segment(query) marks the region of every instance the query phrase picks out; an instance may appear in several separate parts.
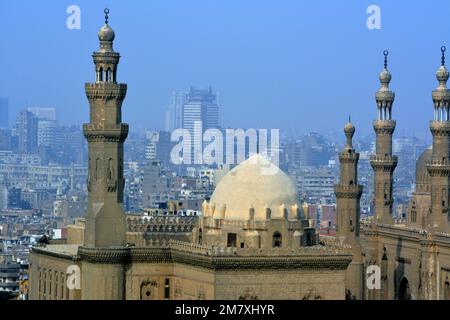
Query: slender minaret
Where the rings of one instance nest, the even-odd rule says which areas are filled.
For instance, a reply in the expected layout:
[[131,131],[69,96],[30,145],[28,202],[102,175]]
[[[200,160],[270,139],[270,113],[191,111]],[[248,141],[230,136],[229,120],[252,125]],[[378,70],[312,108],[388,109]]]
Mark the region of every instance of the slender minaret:
[[395,96],[395,93],[389,89],[389,84],[391,80],[391,75],[387,68],[387,61],[388,51],[384,50],[384,68],[379,77],[381,83],[381,87],[375,94],[378,112],[378,118],[374,122],[374,130],[376,134],[376,154],[371,157],[371,165],[374,171],[374,187],[375,209],[375,222],[391,224],[392,220],[393,194],[393,173],[397,165],[398,159],[392,153],[392,137],[396,124],[395,120],[392,120],[392,107]]
[[335,186],[337,223],[336,237],[336,241],[352,246],[348,249],[352,255],[352,261],[347,269],[346,276],[346,295],[348,299],[362,299],[364,290],[363,283],[363,265],[359,235],[360,233],[360,199],[362,194],[363,188],[358,184],[357,169],[359,158],[359,153],[355,152],[352,143],[352,139],[355,132],[355,128],[349,118],[349,122],[345,125],[344,130],[346,138],[346,144],[339,156],[340,164],[340,181]]
[[428,221],[428,227],[437,231],[448,231],[448,218],[450,195],[449,197],[450,181],[450,120],[449,116],[450,96],[450,91],[446,88],[446,83],[449,77],[449,73],[445,66],[445,53],[446,47],[441,47],[442,56],[441,65],[436,74],[436,77],[439,82],[438,86],[432,93],[432,97],[434,105],[434,120],[430,121],[430,129],[433,137],[432,156],[432,160],[426,165],[431,178],[431,212]]
[[360,200],[363,188],[358,184],[357,171],[357,167],[359,159],[359,153],[355,152],[352,143],[352,138],[355,132],[355,128],[349,118],[349,122],[345,125],[344,130],[346,138],[346,144],[339,156],[340,164],[340,183],[335,185],[337,224],[337,232],[336,237],[339,242],[344,242],[352,245],[360,242],[359,241]]
[[84,247],[115,247],[125,245],[126,223],[122,205],[124,184],[123,169],[123,145],[128,133],[128,124],[121,123],[121,106],[126,94],[127,88],[126,84],[117,83],[117,68],[120,56],[113,48],[114,32],[108,24],[108,16],[109,10],[105,8],[105,25],[99,30],[100,50],[93,53],[93,60],[95,65],[96,75],[96,83],[86,83],[85,87],[90,106],[90,123],[83,125],[84,134],[88,142],[89,159],[88,170],[88,204],[84,242]]

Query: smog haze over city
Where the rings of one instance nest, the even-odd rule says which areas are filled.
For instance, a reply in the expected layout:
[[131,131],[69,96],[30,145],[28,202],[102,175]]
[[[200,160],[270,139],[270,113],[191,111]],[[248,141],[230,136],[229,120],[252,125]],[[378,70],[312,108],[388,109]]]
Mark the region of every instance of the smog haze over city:
[[46,1],[2,0],[0,4],[1,35],[0,66],[0,96],[10,97],[10,116],[25,106],[48,105],[57,107],[60,121],[71,124],[87,122],[88,106],[84,93],[83,83],[92,79],[91,52],[97,49],[96,35],[99,24],[99,13],[105,5],[115,8],[111,15],[111,24],[122,32],[117,36],[117,49],[123,56],[119,81],[126,79],[130,88],[123,108],[124,119],[136,128],[162,128],[171,90],[187,90],[191,85],[199,87],[211,86],[219,93],[222,123],[226,126],[280,128],[297,133],[338,131],[350,113],[360,132],[371,133],[371,122],[376,116],[373,95],[378,86],[378,74],[382,65],[382,51],[388,49],[390,53],[390,69],[393,75],[391,86],[397,91],[396,105],[397,133],[410,135],[414,132],[423,137],[430,134],[425,120],[432,118],[430,90],[436,86],[434,72],[439,62],[439,48],[448,40],[450,2],[445,0],[431,1],[379,1],[375,4],[382,6],[381,29],[369,30],[366,25],[368,7],[372,1],[204,1],[76,1],[81,10],[81,29],[66,29],[67,9],[71,1]]

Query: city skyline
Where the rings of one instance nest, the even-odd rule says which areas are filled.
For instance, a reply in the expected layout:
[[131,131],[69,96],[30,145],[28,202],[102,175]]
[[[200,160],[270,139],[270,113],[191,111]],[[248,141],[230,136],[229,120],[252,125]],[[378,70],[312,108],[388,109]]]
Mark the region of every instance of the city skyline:
[[[413,131],[423,137],[431,138],[426,123],[433,115],[426,107],[433,105],[429,92],[435,87],[433,71],[439,62],[439,48],[448,38],[448,23],[442,14],[449,5],[443,1],[438,5],[405,3],[403,8],[381,0],[377,4],[381,10],[382,30],[369,30],[366,25],[368,2],[352,5],[322,1],[317,4],[297,4],[286,0],[284,5],[245,3],[210,4],[200,1],[188,5],[176,2],[126,5],[111,0],[110,6],[113,10],[114,26],[121,29],[119,49],[126,57],[121,68],[123,77],[128,79],[133,88],[125,102],[124,119],[135,127],[163,128],[166,110],[172,90],[187,90],[188,86],[205,87],[210,85],[221,94],[221,116],[224,127],[282,128],[290,132],[329,131],[338,132],[350,112],[360,134],[371,133],[370,122],[376,118],[374,94],[377,88],[377,74],[382,63],[382,51],[387,48],[390,52],[390,68],[393,75],[392,86],[398,94],[397,109],[398,132],[409,134]],[[77,3],[81,10],[81,30],[68,30],[66,25],[68,1],[56,5],[3,1],[1,5],[0,16],[6,27],[1,32],[8,30],[8,25],[19,19],[24,23],[14,29],[15,37],[2,34],[8,41],[0,52],[0,66],[4,71],[0,77],[0,96],[9,97],[10,116],[29,106],[58,106],[61,123],[81,123],[87,121],[88,107],[80,84],[92,78],[89,74],[89,57],[83,53],[95,50],[95,36],[101,4],[92,4],[82,0]],[[42,62],[38,67],[23,57],[24,46],[30,46]],[[420,47],[415,46],[410,40],[421,35],[426,37]],[[52,39],[50,46],[38,47],[39,40],[45,43]],[[318,120],[319,127],[311,127],[310,118]],[[399,22],[404,15],[408,15],[410,23]],[[146,21],[144,29],[137,25],[138,21]],[[410,116],[423,111],[423,118]],[[189,43],[191,50],[182,50]],[[18,40],[33,34],[25,41]],[[425,23],[432,18],[433,24]]]

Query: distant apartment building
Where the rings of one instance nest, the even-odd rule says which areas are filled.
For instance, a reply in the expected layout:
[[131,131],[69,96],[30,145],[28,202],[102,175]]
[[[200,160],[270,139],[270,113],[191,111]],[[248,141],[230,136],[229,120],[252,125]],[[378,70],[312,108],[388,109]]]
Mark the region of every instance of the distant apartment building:
[[38,146],[41,147],[55,147],[56,145],[56,137],[58,133],[58,126],[56,121],[54,120],[39,120],[38,123]]
[[315,133],[311,133],[301,137],[301,139],[291,140],[287,142],[284,146],[285,157],[284,161],[286,161],[288,165],[289,171],[294,171],[299,168],[314,166],[324,166],[329,164],[329,161],[334,159],[336,153],[334,144],[332,144],[319,134]]
[[2,97],[0,97],[0,128],[7,128],[9,125],[9,105],[8,98]]
[[0,210],[3,210],[8,208],[8,190],[6,186],[2,185],[0,185]]
[[56,113],[56,109],[48,107],[34,107],[26,109],[30,112],[38,119],[38,147],[54,147],[56,144],[56,138],[58,131],[58,127]]
[[325,167],[319,167],[317,168],[312,168],[301,170],[296,176],[298,190],[301,198],[302,199],[309,203],[313,203],[317,204],[322,203],[333,203],[335,198],[334,193],[334,185],[336,181],[335,175],[329,168]]
[[87,167],[73,166],[50,166],[34,165],[19,163],[0,163],[0,181],[9,188],[15,187],[18,188],[43,188],[56,187],[60,186],[63,181],[72,188],[81,189],[86,185],[87,171]]
[[16,119],[15,134],[17,136],[18,144],[18,152],[21,153],[35,154],[38,150],[38,119],[31,111],[24,110],[19,112]]
[[156,204],[164,200],[165,195],[168,191],[168,180],[162,173],[161,163],[157,161],[150,161],[143,169],[142,194],[142,203],[143,207],[152,207]]
[[20,268],[20,264],[15,262],[11,254],[0,253],[0,296],[1,296],[7,299],[11,299],[19,295],[19,288]]

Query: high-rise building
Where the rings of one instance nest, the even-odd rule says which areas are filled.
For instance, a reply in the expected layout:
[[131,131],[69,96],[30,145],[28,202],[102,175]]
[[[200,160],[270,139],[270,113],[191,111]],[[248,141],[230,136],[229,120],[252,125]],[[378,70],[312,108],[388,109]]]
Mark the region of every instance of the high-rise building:
[[2,97],[0,97],[0,128],[3,127],[8,127],[9,125],[9,105],[8,98]]
[[31,111],[23,110],[17,115],[15,133],[17,137],[18,141],[18,153],[37,153],[38,149],[38,119]]
[[192,88],[191,86],[186,102],[183,107],[182,126],[183,129],[187,129],[191,135],[191,144],[192,148],[191,153],[191,161],[195,164],[202,164],[202,154],[199,154],[203,148],[197,148],[196,146],[202,147],[202,134],[207,130],[213,128],[219,128],[219,108],[216,94],[213,93],[211,87],[205,90]]
[[183,107],[187,99],[187,95],[184,91],[176,90],[171,93],[171,100],[167,111],[166,112],[166,116],[165,131],[172,131],[178,128],[182,128],[182,121]]
[[34,114],[39,120],[46,120],[55,121],[57,120],[56,115],[56,109],[52,107],[29,107],[31,108],[27,108],[27,110]]
[[192,132],[194,129],[194,123],[198,121],[202,121],[202,129],[206,130],[210,128],[219,128],[219,107],[217,99],[217,95],[212,92],[212,88],[210,86],[207,90],[197,89],[191,87],[186,102],[183,107],[182,127]]
[[0,150],[9,150],[11,147],[11,129],[7,128],[0,128]]
[[53,147],[55,144],[55,140],[57,132],[56,109],[51,107],[32,107],[26,109],[30,112],[38,119],[38,147]]

